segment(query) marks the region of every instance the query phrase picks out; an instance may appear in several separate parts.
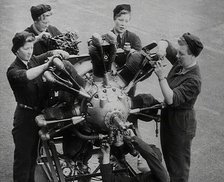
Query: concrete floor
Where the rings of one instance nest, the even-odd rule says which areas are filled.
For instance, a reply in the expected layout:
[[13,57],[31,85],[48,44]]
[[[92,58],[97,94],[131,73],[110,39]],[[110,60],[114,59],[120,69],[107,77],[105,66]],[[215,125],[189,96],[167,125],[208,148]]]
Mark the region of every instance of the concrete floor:
[[[144,46],[154,40],[158,41],[159,39],[164,38],[174,41],[185,32],[190,32],[199,36],[204,43],[205,47],[199,58],[199,62],[203,79],[202,91],[195,106],[197,113],[198,126],[197,127],[197,135],[193,141],[191,170],[190,175],[190,182],[220,182],[224,181],[224,133],[224,122],[223,118],[224,114],[224,83],[223,79],[224,73],[224,66],[223,62],[224,50],[224,1],[222,0],[162,0],[144,0],[138,1],[130,0],[124,1],[94,0],[33,0],[1,0],[0,5],[0,80],[1,78],[0,96],[0,181],[4,182],[8,182],[12,181],[12,171],[13,153],[14,147],[11,134],[13,115],[15,107],[15,101],[7,80],[5,74],[7,68],[14,59],[14,55],[10,52],[11,46],[11,40],[15,33],[21,31],[31,24],[32,21],[29,10],[32,5],[36,5],[42,2],[47,3],[52,5],[54,12],[52,19],[52,24],[56,26],[63,32],[67,30],[79,32],[81,42],[80,47],[81,53],[87,53],[87,41],[93,32],[104,33],[111,29],[113,25],[112,16],[112,11],[116,4],[125,3],[130,3],[132,6],[132,20],[130,25],[130,29],[138,34],[142,40]],[[150,93],[158,98],[162,98],[157,80],[153,74],[147,81],[138,85],[138,92],[145,93]],[[149,123],[140,122],[140,127],[143,137],[147,142],[159,144],[159,138],[156,138],[154,132],[155,127],[153,122]],[[171,66],[167,66],[168,71]]]

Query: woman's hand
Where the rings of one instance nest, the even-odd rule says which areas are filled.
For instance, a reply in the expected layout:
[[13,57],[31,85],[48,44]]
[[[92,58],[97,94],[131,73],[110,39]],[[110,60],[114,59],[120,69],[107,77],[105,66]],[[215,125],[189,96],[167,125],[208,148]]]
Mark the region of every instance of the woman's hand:
[[110,155],[110,145],[107,143],[102,143],[101,146],[101,150],[104,156],[105,155]]
[[169,105],[173,104],[173,94],[174,94],[172,89],[170,87],[168,83],[164,74],[164,70],[163,66],[164,67],[161,62],[162,61],[157,61],[154,66],[155,67],[154,71],[157,76],[158,77],[161,90],[164,97],[164,99],[165,103]]
[[105,142],[101,144],[101,150],[103,155],[101,156],[103,157],[102,160],[102,164],[109,164],[110,162],[110,147],[109,143],[105,143]]
[[52,52],[54,57],[55,56],[59,55],[64,59],[68,59],[69,57],[69,53],[63,50],[57,49],[58,50],[53,50]]
[[36,41],[37,41],[44,39],[52,37],[51,36],[51,34],[47,32],[43,32],[41,33],[37,36],[36,37]]
[[136,136],[133,131],[132,129],[128,129],[127,132],[128,133],[124,135],[124,140],[127,142],[132,142],[132,137],[135,136]]
[[164,69],[161,61],[157,61],[154,66],[155,67],[154,71],[157,76],[159,80],[161,80],[165,78],[164,73]]

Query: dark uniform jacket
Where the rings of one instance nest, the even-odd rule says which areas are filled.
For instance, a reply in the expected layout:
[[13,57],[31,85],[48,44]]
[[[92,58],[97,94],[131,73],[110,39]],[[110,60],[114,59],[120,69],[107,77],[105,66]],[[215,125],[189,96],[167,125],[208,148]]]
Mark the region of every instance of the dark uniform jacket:
[[[39,41],[34,44],[33,55],[39,55],[44,53],[50,50],[49,47],[49,42],[46,40],[41,40]],[[61,32],[55,27],[51,25],[49,25],[46,31],[47,33],[48,31],[51,35],[53,37],[61,34]],[[32,24],[31,26],[25,29],[25,31],[30,32],[28,33],[32,33],[36,36],[38,35],[36,31],[34,29]]]
[[[136,50],[139,51],[142,49],[142,46],[140,38],[134,33],[127,30],[122,34],[122,38],[120,40],[118,35],[117,37],[117,48],[122,48],[123,50],[125,43],[130,43],[131,48]],[[120,54],[122,55],[117,55],[115,59],[115,63],[119,66],[117,67],[121,67],[126,63],[127,55],[127,54]],[[135,89],[136,88],[133,88],[130,95],[134,95]],[[115,33],[113,29],[112,31],[114,33]]]
[[[121,41],[117,40],[118,45],[117,46],[118,48],[122,48],[123,50],[125,43],[129,42],[127,43],[130,43],[132,49],[134,49],[138,51],[140,51],[142,48],[141,40],[140,40],[139,36],[138,36],[134,33],[127,30],[123,33],[121,40],[119,40]],[[114,33],[115,33],[113,29],[112,31]]]
[[166,182],[168,181],[168,177],[165,169],[162,164],[160,155],[157,154],[160,152],[155,152],[155,150],[160,150],[157,148],[155,149],[155,145],[149,145],[139,138],[137,137],[133,137],[133,143],[138,151],[147,162],[151,170],[151,171],[145,173],[141,173],[134,177],[130,177],[122,175],[113,174],[112,170],[112,166],[109,164],[101,164],[100,166],[103,182]]
[[44,86],[40,76],[36,78],[33,80],[28,80],[26,74],[27,69],[38,66],[44,63],[44,62],[47,58],[51,56],[51,55],[50,51],[46,53],[39,56],[33,56],[29,62],[28,64],[28,68],[27,67],[18,57],[16,59],[10,66],[7,71],[7,74],[8,80],[13,91],[17,103],[23,104],[29,106],[33,108],[42,109],[42,106],[41,108],[43,97],[44,97],[40,91]]
[[[136,50],[139,51],[142,49],[142,44],[140,38],[134,33],[127,30],[122,34],[122,36],[120,40],[118,35],[117,38],[117,48],[124,48],[125,43],[130,43],[131,48]],[[127,56],[127,54],[120,54],[122,55],[117,55],[115,59],[115,63],[116,63],[118,67],[122,67],[126,62]],[[128,95],[131,97],[133,97],[135,94],[136,86],[130,90]],[[114,33],[115,33],[113,29],[112,31]]]
[[182,133],[187,135],[194,136],[196,129],[196,121],[195,116],[194,105],[199,94],[201,90],[201,77],[199,67],[197,64],[189,69],[185,72],[182,72],[182,67],[177,60],[177,50],[169,43],[167,50],[167,58],[173,66],[169,73],[167,77],[167,81],[170,87],[173,91],[173,104],[169,106],[162,110],[161,117],[161,121],[164,128],[168,131],[174,134],[174,133],[178,135]]

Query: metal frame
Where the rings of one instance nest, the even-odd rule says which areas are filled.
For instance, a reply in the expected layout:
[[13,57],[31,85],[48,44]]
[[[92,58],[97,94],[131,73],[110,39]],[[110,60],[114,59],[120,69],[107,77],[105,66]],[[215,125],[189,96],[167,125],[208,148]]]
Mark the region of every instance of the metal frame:
[[[79,180],[87,178],[97,177],[101,177],[101,173],[99,172],[100,168],[99,166],[100,164],[94,169],[92,173],[83,175],[75,175],[71,177],[65,177],[62,170],[59,162],[58,153],[56,147],[56,143],[60,143],[58,138],[55,139],[53,138],[49,140],[40,140],[40,143],[38,149],[38,160],[37,164],[40,165],[46,176],[50,182],[62,182]],[[127,172],[130,176],[135,176],[136,172],[126,160],[125,160],[121,162],[123,163],[124,168],[120,169],[116,169],[112,171],[115,173]],[[97,148],[96,150],[92,153],[97,152]]]

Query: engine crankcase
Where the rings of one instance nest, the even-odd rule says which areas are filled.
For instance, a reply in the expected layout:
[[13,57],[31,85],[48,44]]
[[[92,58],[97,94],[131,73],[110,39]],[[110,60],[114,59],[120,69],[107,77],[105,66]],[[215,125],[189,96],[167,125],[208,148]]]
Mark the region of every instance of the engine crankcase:
[[[86,110],[87,116],[86,118],[87,122],[93,126],[96,131],[103,132],[107,131],[118,128],[120,127],[117,125],[125,125],[131,105],[131,100],[123,90],[119,88],[119,86],[116,87],[113,83],[109,84],[106,86],[101,83],[96,83],[96,87],[93,87],[91,91],[88,93],[92,93],[92,99],[87,103],[86,104]],[[114,119],[114,117],[119,118],[119,123],[117,123]],[[113,82],[113,80],[110,80],[110,82]]]

